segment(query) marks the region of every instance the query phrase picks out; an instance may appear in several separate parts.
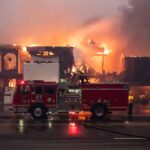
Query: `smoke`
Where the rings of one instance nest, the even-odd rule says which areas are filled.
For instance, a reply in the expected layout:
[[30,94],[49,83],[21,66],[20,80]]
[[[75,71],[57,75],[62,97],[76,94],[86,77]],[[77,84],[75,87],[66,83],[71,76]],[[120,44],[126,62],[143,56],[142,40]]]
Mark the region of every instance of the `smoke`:
[[62,10],[63,8],[61,2],[55,2],[55,0],[37,0],[12,0],[14,1],[8,0],[2,0],[4,1],[0,1],[0,21],[1,19],[0,27],[0,31],[1,35],[0,39],[0,43],[6,43],[10,44],[15,43],[19,44],[26,45],[34,43],[54,45],[58,45],[63,43],[62,41],[63,37],[68,37],[70,30],[74,30],[73,29],[76,25],[74,21],[76,21],[75,18],[73,22],[73,20],[65,8]]
[[[76,45],[79,46],[80,50],[76,51],[78,58],[80,53],[82,60],[83,61],[84,61],[89,65],[92,67],[92,66],[97,70],[95,71],[101,72],[102,56],[94,56],[99,49],[100,45],[105,43],[112,52],[109,55],[105,56],[105,69],[107,72],[110,71],[120,71],[122,66],[122,62],[120,62],[120,57],[122,57],[124,43],[123,40],[124,40],[122,36],[120,36],[120,30],[121,26],[120,17],[116,16],[110,18],[106,18],[98,17],[91,20],[89,20],[78,30],[77,31],[73,37],[72,44],[73,42],[76,47]],[[92,44],[88,42],[92,40]]]
[[[93,53],[91,52],[96,50],[95,46],[92,47],[88,45],[88,40],[91,39],[96,43],[97,43],[97,49],[100,44],[105,43],[107,44],[112,51],[113,52],[109,55],[105,57],[105,69],[108,71],[115,71],[120,72],[123,68],[122,58],[125,56],[141,56],[150,55],[150,41],[149,43],[150,35],[150,22],[149,18],[150,10],[150,1],[148,0],[129,0],[128,6],[124,6],[119,9],[120,10],[118,14],[109,18],[96,17],[96,18],[87,21],[78,31],[77,35],[78,35],[76,39],[80,41],[82,49],[82,52],[84,56],[85,61],[91,64],[95,67],[96,67],[96,65],[91,63],[90,58],[92,54]],[[101,66],[99,62],[99,66],[97,66],[98,70],[99,71]]]
[[121,33],[126,39],[126,46],[125,48],[129,50],[133,50],[133,53],[149,54],[150,48],[150,41],[149,43],[150,35],[150,19],[149,21],[150,13],[150,1],[148,0],[130,0],[129,2],[129,6],[121,9],[122,24],[121,29]]
[[[0,2],[1,9],[0,10],[0,32],[1,34],[0,39],[0,43],[14,43],[24,45],[32,44],[37,43],[41,45],[61,45],[63,46],[67,44],[77,47],[75,53],[76,58],[80,58],[80,60],[85,61],[90,65],[93,65],[99,72],[101,69],[101,58],[96,62],[92,62],[91,57],[93,54],[93,52],[97,50],[100,44],[106,43],[111,50],[112,50],[111,54],[105,57],[105,67],[106,71],[121,71],[122,65],[121,58],[125,55],[149,55],[150,45],[149,38],[150,40],[150,22],[149,18],[150,10],[150,0],[129,0],[129,4],[119,9],[119,13],[111,17],[103,17],[95,15],[94,19],[93,17],[94,11],[91,16],[89,15],[85,15],[92,19],[87,20],[83,25],[79,27],[79,26],[84,19],[81,16],[80,11],[76,10],[76,13],[69,13],[74,11],[72,11],[71,5],[69,5],[69,10],[64,7],[67,2],[65,0],[61,1],[51,0],[32,0],[28,1],[24,0],[15,0],[16,2],[9,0],[4,0]],[[96,47],[88,43],[89,40],[92,40],[96,43]],[[90,10],[86,9],[85,14],[89,14]],[[83,5],[77,5],[83,9]],[[76,18],[74,14],[79,14]],[[92,2],[93,7],[96,6]],[[100,6],[100,1],[96,1],[98,2]],[[97,6],[99,10],[99,6],[97,5]]]
[[[62,45],[69,44],[70,39],[72,36],[72,32],[78,28],[86,19],[91,18],[100,14],[110,15],[110,13],[113,13],[118,5],[124,3],[119,0],[109,0],[109,2],[102,0],[83,0],[79,1],[69,0],[0,0],[0,32],[1,36],[0,39],[0,43],[13,43],[26,45],[34,43],[38,43],[41,45]],[[110,4],[110,10],[105,11]]]

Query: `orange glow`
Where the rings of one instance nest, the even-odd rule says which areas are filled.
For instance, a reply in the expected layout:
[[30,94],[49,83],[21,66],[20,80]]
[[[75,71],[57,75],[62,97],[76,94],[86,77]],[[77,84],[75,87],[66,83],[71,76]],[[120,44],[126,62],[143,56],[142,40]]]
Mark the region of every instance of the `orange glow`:
[[80,113],[79,111],[78,117],[78,121],[85,121],[86,119],[90,119],[92,115],[91,112],[87,111],[81,111]]
[[[27,47],[40,46],[44,46],[48,45],[53,46],[71,46],[75,47],[74,49],[75,63],[77,66],[83,63],[84,62],[90,67],[95,69],[98,73],[101,69],[101,59],[100,57],[92,61],[91,60],[92,57],[94,52],[96,56],[106,55],[105,60],[105,66],[106,72],[112,71],[116,71],[119,67],[118,68],[118,63],[116,60],[116,56],[119,57],[119,54],[116,54],[116,45],[120,43],[120,42],[116,40],[112,40],[117,42],[117,44],[115,43],[113,44],[111,40],[113,38],[112,34],[109,34],[109,38],[108,38],[104,35],[99,33],[98,31],[104,29],[108,26],[108,22],[106,25],[105,23],[99,24],[100,23],[93,25],[95,26],[88,26],[88,28],[79,29],[79,30],[68,33],[68,35],[59,33],[53,36],[48,37],[48,35],[44,37],[37,37],[35,38],[31,37],[26,39],[22,39],[22,45],[26,45]],[[71,71],[76,73],[76,70],[74,66]],[[113,53],[111,55],[111,49],[113,49]],[[104,48],[103,52],[99,49]],[[92,36],[91,35],[92,32],[95,32]],[[99,27],[100,25],[101,29]],[[103,42],[103,44],[100,43]],[[25,51],[25,50],[26,49],[22,50]],[[93,40],[88,40],[91,39]]]
[[76,69],[74,65],[72,68],[72,72],[75,73],[76,71]]
[[112,52],[111,51],[108,47],[106,43],[104,43],[100,45],[100,48],[104,49],[103,54],[104,55],[108,55]]
[[104,55],[104,52],[102,52],[98,51],[97,54],[98,55]]
[[147,110],[144,110],[145,113],[150,113],[150,109],[145,109]]
[[17,46],[17,44],[13,44],[13,46]]
[[109,55],[111,51],[108,49],[104,49],[104,55]]
[[[100,19],[90,22],[90,21],[86,24],[81,25],[83,26],[74,26],[70,21],[66,21],[64,25],[64,19],[61,20],[63,20],[62,25],[60,22],[58,25],[62,27],[58,29],[56,24],[58,23],[59,19],[55,19],[55,21],[50,22],[55,25],[53,27],[49,26],[49,19],[47,24],[43,24],[45,23],[45,21],[41,24],[34,23],[30,26],[28,26],[32,28],[27,28],[26,24],[25,23],[23,28],[21,25],[21,31],[19,28],[19,32],[16,32],[15,39],[13,36],[12,42],[17,44],[17,45],[30,46],[28,47],[37,46],[54,46],[52,45],[59,46],[71,46],[75,47],[74,51],[75,55],[75,62],[77,65],[78,60],[82,63],[83,60],[88,66],[92,68],[93,67],[96,71],[100,69],[100,65],[94,65],[97,63],[91,60],[94,51],[95,55],[107,55],[107,57],[105,57],[105,66],[106,72],[117,72],[121,71],[123,66],[120,57],[123,52],[126,55],[132,51],[126,50],[126,45],[127,41],[123,37],[125,36],[120,36],[120,32],[117,27],[121,24],[120,19],[121,18],[116,17],[114,17],[110,18]],[[104,52],[95,52],[101,47],[105,47]],[[113,52],[110,56],[111,50],[112,48]],[[26,52],[26,49],[22,50]],[[113,30],[116,28],[118,30]],[[97,66],[96,68],[94,67]]]
[[30,44],[26,47],[35,47],[39,45],[37,44],[33,43],[35,44]]
[[[77,58],[75,55],[75,64],[78,65],[82,64],[82,60],[83,61],[89,66],[92,67],[98,72],[100,72],[101,68],[101,63],[102,61],[100,57],[99,56],[107,55],[106,56],[108,57],[106,58],[105,59],[106,70],[108,70],[107,65],[108,64],[111,62],[111,55],[109,58],[108,56],[111,52],[110,47],[109,49],[106,43],[92,47],[92,44],[89,48],[89,42],[91,42],[87,40],[85,44],[84,41],[84,35],[82,35],[78,34],[80,35],[75,35],[75,37],[70,37],[72,36],[65,38],[67,37],[62,37],[61,41],[59,38],[59,42],[58,40],[52,39],[51,44],[53,41],[58,41],[58,43],[54,46],[71,46],[75,47],[74,49],[74,53],[77,54]],[[27,50],[27,48],[25,47],[29,47],[40,46],[44,46],[44,43],[40,44],[38,42],[36,43],[33,42],[33,44],[25,44],[27,45],[23,47],[23,52],[26,52]],[[76,69],[74,65],[71,70],[73,74],[74,73],[76,72]],[[98,58],[93,58],[92,59],[93,55],[98,56]],[[108,65],[110,69],[112,66],[112,65]],[[47,54],[45,51],[44,55],[47,56]],[[49,44],[45,43],[47,44],[45,45],[51,45]],[[28,41],[28,43],[32,43],[30,42]],[[95,54],[92,53],[94,52]],[[92,61],[90,60],[93,59]],[[94,41],[93,42],[94,44]],[[78,57],[79,56],[81,57]],[[55,42],[54,43],[55,44]]]
[[9,87],[15,87],[16,85],[16,79],[13,79],[9,81]]
[[24,47],[22,48],[23,52],[27,52],[27,47]]

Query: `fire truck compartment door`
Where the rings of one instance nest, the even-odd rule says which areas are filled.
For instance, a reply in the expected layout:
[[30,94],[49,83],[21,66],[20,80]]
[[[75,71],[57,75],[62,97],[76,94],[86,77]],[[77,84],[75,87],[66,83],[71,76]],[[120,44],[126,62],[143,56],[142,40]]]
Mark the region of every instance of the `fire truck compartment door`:
[[18,101],[19,103],[17,104],[26,105],[30,104],[31,100],[31,87],[28,85],[23,85],[18,88],[20,88],[18,100],[20,101]]
[[43,97],[45,104],[50,105],[55,105],[56,103],[56,87],[54,86],[45,86],[44,88],[44,92]]

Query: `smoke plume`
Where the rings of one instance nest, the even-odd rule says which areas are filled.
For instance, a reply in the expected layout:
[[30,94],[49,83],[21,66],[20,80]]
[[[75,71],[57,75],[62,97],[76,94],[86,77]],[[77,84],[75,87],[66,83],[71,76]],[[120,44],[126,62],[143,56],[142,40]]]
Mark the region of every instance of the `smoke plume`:
[[129,2],[129,6],[127,7],[122,8],[121,13],[122,13],[121,18],[122,16],[121,34],[126,38],[126,42],[127,44],[125,48],[129,50],[133,50],[135,54],[136,53],[146,54],[150,54],[150,44],[149,40],[150,38],[150,19],[149,21],[150,14],[150,1],[148,0],[130,0]]
[[[122,63],[121,60],[123,56],[136,55],[150,55],[150,22],[149,18],[150,12],[150,0],[129,0],[128,5],[120,8],[119,13],[111,17],[102,17],[96,16],[85,23],[81,26],[79,26],[79,20],[80,13],[76,11],[79,15],[78,17],[71,16],[67,10],[61,6],[66,1],[59,1],[59,5],[53,0],[49,1],[45,0],[38,0],[38,2],[35,0],[30,0],[30,2],[25,0],[15,0],[18,2],[13,4],[13,0],[4,0],[0,2],[1,7],[0,12],[0,32],[1,34],[0,39],[0,43],[13,43],[25,45],[28,44],[37,43],[43,45],[61,45],[63,46],[67,44],[77,47],[75,53],[76,58],[80,58],[80,60],[85,61],[90,65],[93,65],[99,72],[101,69],[101,58],[96,60],[96,62],[92,62],[92,58],[93,52],[97,50],[100,44],[106,43],[111,50],[111,54],[105,57],[105,71],[121,71],[122,67]],[[88,40],[92,40],[94,44],[89,44]],[[11,9],[8,8],[12,5]],[[17,4],[17,6],[12,6]]]
[[0,23],[0,32],[1,36],[0,39],[0,43],[4,43],[13,44],[13,43],[25,45],[36,43],[43,45],[59,45],[63,43],[62,39],[64,38],[62,37],[68,37],[70,30],[73,30],[76,25],[74,21],[76,21],[75,18],[73,22],[73,20],[65,8],[61,7],[63,1],[59,2],[59,3],[54,0],[37,0],[4,0],[0,1],[0,18],[1,22]]
[[[150,22],[149,18],[150,10],[150,1],[148,0],[129,0],[129,2],[127,6],[122,6],[120,9],[119,14],[110,18],[106,18],[98,17],[90,20],[81,27],[77,34],[77,39],[81,41],[80,42],[82,46],[82,52],[86,55],[85,60],[91,64],[90,59],[91,54],[92,56],[92,51],[95,51],[95,46],[91,47],[91,45],[89,46],[87,40],[92,39],[96,44],[97,42],[97,46],[102,43],[106,43],[112,51],[113,52],[109,55],[105,57],[105,69],[108,71],[121,71],[123,66],[122,59],[125,56],[143,56],[150,55]],[[99,67],[99,71],[100,69],[100,64],[97,68]],[[97,67],[96,66],[94,63],[94,67]]]

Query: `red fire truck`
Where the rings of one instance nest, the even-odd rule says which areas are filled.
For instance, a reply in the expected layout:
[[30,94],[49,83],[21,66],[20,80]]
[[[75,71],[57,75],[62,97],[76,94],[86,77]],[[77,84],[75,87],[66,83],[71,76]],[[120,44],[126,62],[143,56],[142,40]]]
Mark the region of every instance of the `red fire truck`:
[[91,111],[93,116],[100,118],[101,118],[105,117],[108,112],[115,111],[123,111],[127,110],[128,102],[128,93],[129,89],[127,84],[121,83],[112,83],[94,84],[90,84],[90,83],[74,85],[69,85],[62,83],[49,82],[39,81],[19,81],[17,84],[16,90],[13,97],[13,107],[15,108],[15,112],[18,113],[31,113],[31,114],[35,119],[39,119],[43,118],[50,112],[54,113],[63,111],[70,112],[68,111],[73,111],[78,112],[82,110],[85,111]]

